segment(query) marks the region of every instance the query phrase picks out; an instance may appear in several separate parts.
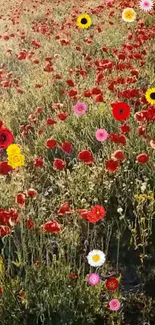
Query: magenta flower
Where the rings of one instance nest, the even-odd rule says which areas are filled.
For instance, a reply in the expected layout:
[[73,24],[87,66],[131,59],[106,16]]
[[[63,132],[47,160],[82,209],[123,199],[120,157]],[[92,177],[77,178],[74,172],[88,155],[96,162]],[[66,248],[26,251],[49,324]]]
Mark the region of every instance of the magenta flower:
[[104,129],[98,129],[96,132],[96,139],[101,142],[105,141],[107,139],[108,135],[107,131]]
[[97,285],[100,281],[101,279],[99,274],[95,273],[92,273],[88,275],[88,280],[89,284],[93,286]]
[[74,112],[78,115],[83,115],[87,109],[86,105],[84,103],[78,102],[74,107]]
[[120,303],[118,299],[112,299],[109,303],[110,310],[115,311],[119,310],[120,308]]

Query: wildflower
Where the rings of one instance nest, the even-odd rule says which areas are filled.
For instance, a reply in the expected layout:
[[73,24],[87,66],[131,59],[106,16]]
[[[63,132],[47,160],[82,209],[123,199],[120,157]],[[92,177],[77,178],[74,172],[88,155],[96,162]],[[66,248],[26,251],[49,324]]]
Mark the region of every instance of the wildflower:
[[122,150],[117,150],[113,153],[113,157],[119,161],[124,161],[126,158]]
[[16,203],[22,206],[26,205],[25,204],[25,195],[22,193],[18,193],[16,197]]
[[78,277],[78,275],[74,273],[71,273],[69,276],[70,279],[77,279]]
[[11,228],[8,226],[6,226],[0,225],[0,237],[3,237],[10,234],[11,232]]
[[148,162],[149,158],[148,154],[144,153],[139,154],[136,158],[137,162],[141,163],[145,163]]
[[98,129],[96,132],[96,139],[101,142],[105,141],[107,139],[108,135],[107,131],[104,129]]
[[126,22],[133,22],[136,18],[136,14],[134,10],[135,9],[129,8],[125,8],[122,13],[122,19]]
[[77,19],[77,26],[80,28],[85,28],[83,29],[88,28],[90,27],[92,22],[91,17],[87,14],[84,14],[80,15]]
[[147,12],[148,11],[150,11],[153,7],[153,1],[151,0],[141,0],[139,3],[139,5],[140,9],[141,9]]
[[98,284],[99,282],[100,284],[101,279],[100,275],[96,273],[92,273],[88,275],[88,283],[92,286],[94,286]]
[[53,166],[55,169],[62,170],[66,167],[66,162],[64,160],[57,158],[56,158],[53,163]]
[[0,128],[0,148],[7,148],[14,140],[14,139],[13,135],[9,129],[4,128]]
[[0,163],[0,175],[7,175],[13,171],[13,168],[10,166],[9,166],[7,161],[3,161],[1,162]]
[[34,225],[35,226],[33,221],[30,217],[26,219],[25,224],[26,228],[29,229],[34,229]]
[[46,142],[46,147],[50,149],[52,149],[56,147],[57,145],[57,141],[53,139],[48,139]]
[[49,233],[56,233],[60,232],[61,228],[60,223],[59,225],[57,221],[55,221],[51,220],[53,221],[48,221],[41,226],[43,229],[45,231]]
[[102,266],[105,262],[105,254],[100,250],[92,250],[92,252],[91,250],[87,256],[88,263],[92,266],[99,267],[97,266]]
[[74,107],[74,111],[77,115],[81,115],[85,114],[85,112],[87,109],[86,105],[84,103],[78,102]]
[[100,220],[103,219],[106,213],[106,212],[104,208],[104,207],[97,205],[93,207],[90,212],[88,212],[87,216],[87,220],[90,222],[95,223]]
[[18,168],[16,167],[24,166],[24,155],[23,155],[19,153],[20,154],[13,154],[8,156],[8,165],[9,165],[13,168]]
[[120,308],[120,303],[118,299],[112,299],[109,303],[110,310],[115,311],[119,310]]
[[20,147],[16,144],[12,144],[8,146],[6,150],[8,157],[10,155],[19,154],[20,152]]
[[36,198],[37,194],[37,191],[32,188],[29,188],[26,192],[26,194],[27,196],[32,198]]
[[71,153],[73,148],[72,144],[70,142],[64,141],[61,146],[61,148],[64,152],[69,153]]
[[33,165],[34,167],[39,168],[37,167],[42,168],[44,165],[44,159],[42,157],[39,157],[35,158]]
[[155,88],[151,88],[147,90],[145,95],[146,99],[150,104],[154,105],[155,103]]
[[130,115],[130,108],[127,104],[123,102],[118,102],[120,103],[116,103],[112,105],[112,113],[115,119],[121,121],[128,119],[128,118]]
[[118,168],[120,165],[120,164],[117,160],[113,159],[110,159],[106,161],[105,164],[106,170],[110,172],[115,172]]
[[94,159],[92,154],[91,151],[87,150],[82,150],[84,151],[79,152],[78,157],[78,159],[86,163],[86,164],[90,164],[93,163]]
[[57,216],[62,216],[67,213],[70,212],[70,206],[68,201],[67,201],[63,203],[60,207],[57,213],[59,215]]
[[116,290],[118,287],[118,280],[115,278],[110,278],[106,280],[105,285],[107,290]]

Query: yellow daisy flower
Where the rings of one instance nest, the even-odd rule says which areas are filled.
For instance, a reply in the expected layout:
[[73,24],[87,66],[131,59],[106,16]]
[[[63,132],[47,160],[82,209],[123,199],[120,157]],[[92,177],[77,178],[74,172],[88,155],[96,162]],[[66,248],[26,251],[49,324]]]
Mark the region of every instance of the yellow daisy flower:
[[24,155],[23,155],[19,153],[17,154],[13,154],[8,156],[8,165],[12,167],[12,168],[16,168],[22,166],[24,166]]
[[122,19],[126,22],[133,22],[136,18],[136,11],[135,13],[134,9],[130,8],[125,8],[122,13]]
[[12,144],[8,146],[6,152],[7,150],[7,154],[8,156],[14,154],[19,154],[20,153],[20,149],[18,145],[16,144]]
[[78,15],[77,21],[77,25],[79,28],[83,28],[86,29],[90,27],[92,23],[91,17],[87,14],[83,14],[79,16]]
[[155,104],[155,88],[151,88],[147,90],[145,95],[146,99],[148,102],[149,103],[153,105]]

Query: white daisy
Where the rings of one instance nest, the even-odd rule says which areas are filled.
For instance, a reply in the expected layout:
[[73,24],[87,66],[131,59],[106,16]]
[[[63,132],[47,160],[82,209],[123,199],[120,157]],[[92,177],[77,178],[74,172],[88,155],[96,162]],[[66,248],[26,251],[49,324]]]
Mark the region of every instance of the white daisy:
[[139,3],[140,10],[141,9],[145,11],[150,11],[153,7],[153,1],[151,0],[141,0]]
[[96,266],[97,267],[103,265],[105,261],[106,260],[105,255],[101,250],[92,250],[87,256],[88,263],[92,266]]

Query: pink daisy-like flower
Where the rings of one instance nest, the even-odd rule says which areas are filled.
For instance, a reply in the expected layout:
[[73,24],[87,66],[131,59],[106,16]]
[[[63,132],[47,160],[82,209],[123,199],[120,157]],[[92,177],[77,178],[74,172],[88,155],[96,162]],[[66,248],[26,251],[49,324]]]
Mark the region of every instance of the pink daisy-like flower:
[[99,274],[95,273],[92,273],[88,275],[88,281],[91,286],[95,286],[96,285],[100,282],[101,279]]
[[107,3],[109,3],[113,2],[113,0],[106,0]]
[[141,9],[145,11],[150,11],[153,7],[153,1],[151,0],[141,0],[139,3],[140,10]]
[[115,311],[119,310],[120,308],[120,303],[118,299],[113,299],[109,302],[109,306],[110,310]]
[[96,139],[101,142],[105,141],[107,139],[108,135],[107,131],[104,129],[98,129],[96,132]]
[[86,105],[84,103],[80,102],[78,102],[74,107],[74,112],[78,115],[83,115],[87,109]]

